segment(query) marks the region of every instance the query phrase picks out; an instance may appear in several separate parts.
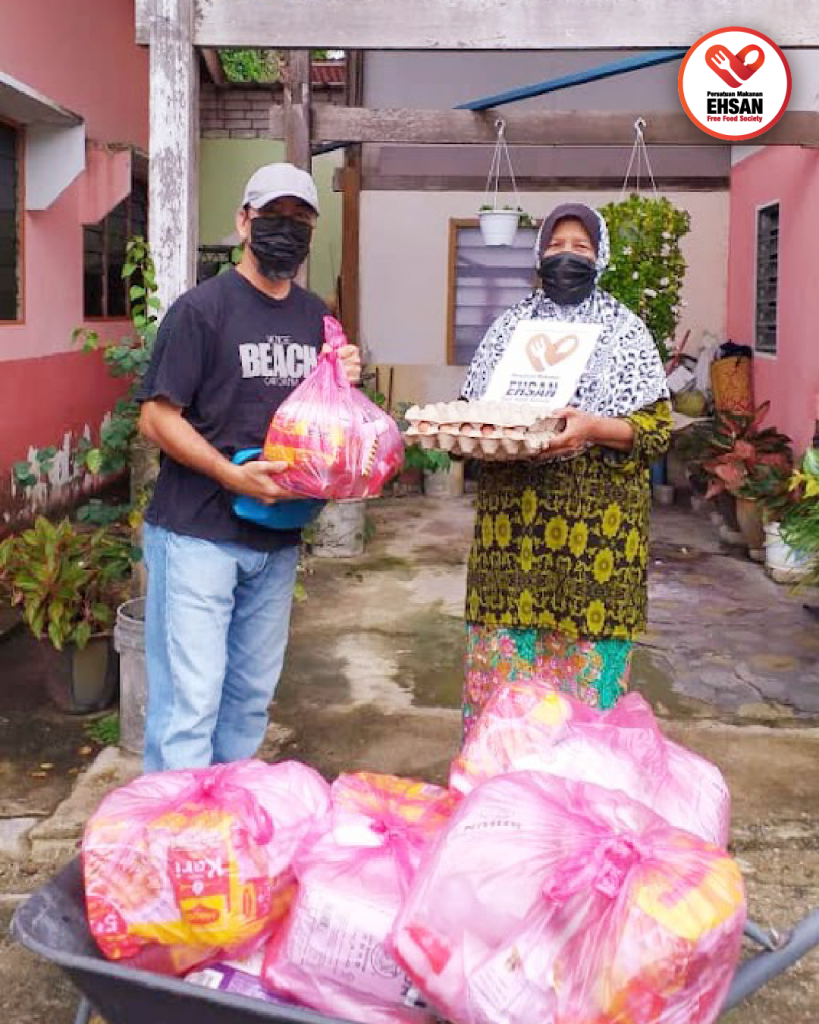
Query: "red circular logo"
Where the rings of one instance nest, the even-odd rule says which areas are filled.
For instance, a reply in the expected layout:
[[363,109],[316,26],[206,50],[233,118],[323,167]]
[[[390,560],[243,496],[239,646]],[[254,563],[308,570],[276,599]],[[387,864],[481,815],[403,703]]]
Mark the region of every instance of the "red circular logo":
[[756,137],[771,128],[785,112],[791,95],[792,81],[789,64],[781,49],[765,35],[748,28],[730,27],[707,33],[691,47],[682,62],[678,80],[679,95],[684,109],[692,121],[702,130],[715,137],[731,141],[742,141]]

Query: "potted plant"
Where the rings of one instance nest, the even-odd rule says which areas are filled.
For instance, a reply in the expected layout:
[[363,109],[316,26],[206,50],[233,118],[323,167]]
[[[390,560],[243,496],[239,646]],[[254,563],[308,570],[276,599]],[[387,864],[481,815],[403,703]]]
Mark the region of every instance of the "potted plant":
[[487,204],[480,206],[479,215],[479,224],[484,243],[488,246],[509,246],[513,244],[519,227],[534,227],[534,222],[530,215],[518,207],[506,206],[499,208]]
[[670,343],[674,337],[684,305],[682,291],[686,270],[686,262],[681,249],[681,239],[690,231],[690,216],[687,211],[678,209],[668,199],[632,194],[626,201],[607,205],[600,209],[610,230],[611,256],[608,268],[600,280],[602,287],[644,320],[656,343],[663,363],[668,360]]
[[793,500],[784,511],[779,526],[780,537],[789,548],[783,568],[786,574],[784,578],[815,586],[819,584],[819,449],[811,449],[805,455],[801,469],[794,471],[790,481],[790,489]]
[[0,585],[13,604],[20,606],[25,622],[39,642],[38,649],[47,690],[59,708],[73,714],[91,713],[109,706],[117,693],[118,665],[111,641],[114,610],[126,595],[135,553],[128,535],[114,526],[92,530],[80,529],[66,519],[56,524],[40,516],[31,528],[5,539],[0,546]]
[[710,430],[701,436],[701,453],[697,461],[710,480],[706,497],[712,499],[727,494],[735,498],[737,522],[753,559],[764,560],[764,531],[762,498],[766,498],[771,508],[785,476],[790,473],[793,461],[791,439],[772,427],[759,429],[771,406],[766,401],[751,416],[724,410],[718,413]]

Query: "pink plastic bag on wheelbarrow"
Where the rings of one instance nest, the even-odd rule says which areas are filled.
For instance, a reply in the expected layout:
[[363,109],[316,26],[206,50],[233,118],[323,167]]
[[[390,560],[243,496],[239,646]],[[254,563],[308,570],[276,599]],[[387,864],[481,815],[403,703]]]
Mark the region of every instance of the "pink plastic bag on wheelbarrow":
[[291,861],[304,837],[329,810],[329,786],[315,771],[294,761],[270,765],[257,761],[246,761],[199,770],[148,774],[109,794],[86,826],[83,849],[86,902],[91,933],[105,956],[164,973],[180,974],[213,958],[248,953],[273,931],[288,912],[296,887]]
[[471,1024],[711,1024],[718,1015],[738,961],[745,917],[743,886],[738,868],[725,852],[665,823],[646,807],[612,791],[535,772],[501,776],[479,786],[462,803],[417,874],[393,933],[393,952],[422,991],[448,1020]]
[[331,827],[296,858],[298,890],[290,916],[267,948],[263,979],[274,992],[333,1015],[370,1024],[422,1024],[432,1019],[427,1011],[414,1005],[409,981],[385,947],[396,916],[425,850],[451,815],[457,799],[447,791],[431,785],[379,774],[341,775],[332,787]]
[[320,355],[317,367],[278,409],[269,427],[263,450],[265,460],[287,463],[288,469],[275,478],[278,484],[302,496],[334,500],[377,496],[387,481],[398,473],[403,463],[403,443],[397,425],[393,419],[347,381],[336,352],[346,343],[341,324],[327,315],[324,319],[325,339],[332,351]]
[[705,759],[664,737],[649,704],[637,693],[624,697],[611,709],[603,713],[535,681],[504,684],[494,693],[451,769],[450,786],[464,795],[479,783],[496,775],[523,770],[537,770],[571,780],[594,783],[621,791],[652,809],[668,822],[722,847],[727,844],[730,820],[730,793],[720,771]]

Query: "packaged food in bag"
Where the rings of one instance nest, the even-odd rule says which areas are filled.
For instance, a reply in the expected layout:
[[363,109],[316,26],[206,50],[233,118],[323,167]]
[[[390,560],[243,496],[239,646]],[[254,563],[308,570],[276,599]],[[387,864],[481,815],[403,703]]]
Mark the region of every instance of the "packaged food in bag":
[[181,974],[193,967],[227,954],[242,955],[261,943],[287,914],[296,887],[291,861],[304,837],[329,810],[329,787],[316,771],[294,762],[269,765],[257,761],[245,761],[204,769],[146,775],[108,795],[88,823],[82,843],[86,901],[91,933],[105,956],[164,973]]
[[504,683],[494,692],[451,768],[450,786],[463,795],[488,778],[515,771],[534,770],[577,781],[589,782],[620,791],[646,805],[671,824],[721,846],[727,845],[730,822],[730,793],[720,770],[702,757],[664,737],[650,706],[639,694],[629,694],[608,711],[602,712],[536,681]]
[[382,775],[364,773],[340,776],[332,786],[330,826],[295,858],[298,889],[288,921],[268,945],[263,976],[266,984],[276,993],[328,1013],[369,1024],[424,1024],[430,1013],[419,1005],[408,978],[389,953],[386,943],[401,904],[425,850],[449,818],[456,798],[446,790],[419,782]]
[[347,380],[337,353],[346,342],[341,325],[329,315],[324,320],[325,340],[330,349],[319,356],[318,365],[277,410],[269,427],[263,450],[264,459],[287,464],[288,468],[275,477],[278,484],[300,496],[336,500],[377,496],[387,481],[398,473],[403,463],[403,443],[396,422]]
[[503,775],[479,786],[461,803],[418,872],[393,931],[393,952],[418,986],[448,1018],[466,1024],[712,1024],[718,1016],[739,958],[745,917],[744,893],[739,869],[724,851],[669,825],[644,806],[619,793],[534,772]]

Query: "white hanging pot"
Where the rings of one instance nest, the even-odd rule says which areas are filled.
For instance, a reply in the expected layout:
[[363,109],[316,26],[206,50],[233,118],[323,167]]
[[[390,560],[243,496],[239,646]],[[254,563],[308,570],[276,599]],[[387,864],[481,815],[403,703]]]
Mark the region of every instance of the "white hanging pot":
[[509,246],[514,243],[518,228],[520,215],[516,210],[490,210],[480,212],[479,217],[480,230],[484,241],[487,246]]
[[[505,122],[499,118],[495,123],[497,131],[497,138],[488,175],[484,200],[485,207],[479,211],[479,222],[482,236],[486,246],[509,246],[514,243],[520,219],[520,204],[514,172],[505,136]],[[499,190],[502,159],[505,159],[514,192],[515,209],[499,209]]]

